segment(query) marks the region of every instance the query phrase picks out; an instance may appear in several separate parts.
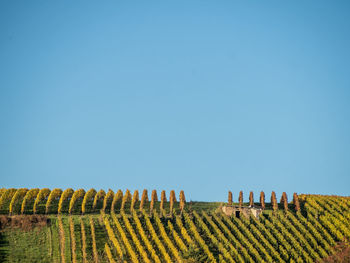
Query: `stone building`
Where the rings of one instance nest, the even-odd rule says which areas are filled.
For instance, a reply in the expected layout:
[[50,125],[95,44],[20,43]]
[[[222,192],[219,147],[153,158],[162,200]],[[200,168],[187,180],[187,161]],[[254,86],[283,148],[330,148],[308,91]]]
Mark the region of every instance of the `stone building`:
[[257,218],[258,218],[262,211],[262,208],[257,206],[251,206],[247,207],[241,206],[235,206],[225,205],[227,206],[223,206],[222,209],[223,213],[229,216],[234,216],[239,218],[239,217],[243,216],[248,217],[251,215],[252,215]]

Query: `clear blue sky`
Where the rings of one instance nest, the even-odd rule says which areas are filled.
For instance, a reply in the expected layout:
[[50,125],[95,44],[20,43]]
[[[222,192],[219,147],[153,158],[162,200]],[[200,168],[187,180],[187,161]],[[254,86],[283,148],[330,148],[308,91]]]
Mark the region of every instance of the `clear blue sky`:
[[269,197],[271,191],[275,190],[279,196],[284,190],[290,196],[293,192],[350,195],[350,1],[101,1],[15,1],[5,0],[0,2],[0,177],[2,187],[24,187],[130,189],[185,190],[187,199],[225,201],[228,190],[232,190],[236,200],[239,191],[265,191]]

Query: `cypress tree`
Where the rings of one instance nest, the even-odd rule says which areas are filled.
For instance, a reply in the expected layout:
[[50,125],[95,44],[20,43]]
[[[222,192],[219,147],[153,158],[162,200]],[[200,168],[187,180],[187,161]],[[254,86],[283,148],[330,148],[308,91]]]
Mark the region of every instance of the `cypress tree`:
[[158,202],[158,198],[156,190],[152,190],[151,197],[150,211],[152,212],[153,211],[155,202]]
[[181,190],[180,193],[180,207],[181,211],[184,209],[186,201],[185,199],[185,195],[183,190]]
[[[44,188],[40,190],[34,202],[33,208],[33,212],[34,214],[39,213],[44,211],[40,211],[41,209],[40,204],[46,201],[44,200],[47,198],[48,198],[51,192],[50,189],[46,188]],[[61,195],[61,194],[59,195],[60,197]],[[46,203],[48,202],[47,200]],[[55,213],[57,212],[56,210]],[[62,189],[61,192],[62,193]]]
[[254,206],[254,196],[252,191],[250,191],[249,198],[249,206],[252,206],[250,207]]
[[260,204],[263,210],[264,208],[265,210],[265,195],[263,191],[261,191],[260,196]]
[[104,213],[108,211],[108,212],[110,211],[112,202],[113,202],[114,194],[113,190],[109,189],[109,190],[106,195],[103,202],[103,206],[102,209]]
[[170,214],[174,213],[173,212],[174,203],[176,202],[176,198],[175,191],[173,190],[171,190],[170,195]]
[[21,209],[21,205],[23,200],[25,196],[29,190],[26,188],[21,188],[19,189],[18,189],[14,196],[12,198],[10,203],[9,210],[10,215],[17,214],[19,214]]
[[112,202],[111,209],[112,212],[116,212],[116,210],[120,210],[121,208],[122,203],[123,199],[123,192],[119,189],[116,194],[115,194]]
[[278,207],[276,196],[276,194],[273,190],[271,196],[271,204],[274,211],[277,211]]
[[[48,198],[46,205],[45,213],[47,214],[52,213],[57,213],[57,207],[55,211],[52,206],[52,204],[54,201],[57,205],[58,207],[59,200],[61,196],[63,191],[60,189],[56,188],[52,190],[49,195]],[[33,206],[33,210],[34,212],[34,208]],[[40,195],[40,192],[39,193]]]
[[239,200],[239,205],[240,207],[243,206],[243,191],[240,191],[239,195],[239,199],[238,202]]
[[[71,188],[67,188],[69,189],[64,190],[59,201],[58,210],[58,212],[59,214],[68,212],[69,205],[71,198],[74,193],[74,190]],[[38,196],[37,199],[39,196],[38,194]],[[39,193],[40,195],[40,192]]]
[[170,198],[173,198],[173,201],[176,202],[177,202],[176,195],[174,190],[171,190],[170,194]]
[[228,194],[228,205],[232,205],[233,203],[233,196],[231,191],[229,191]]
[[[73,193],[75,194],[73,194],[69,204],[69,214],[72,214],[74,211],[74,209],[78,200],[83,200],[84,197],[86,193],[84,189],[78,189],[78,190]],[[81,212],[81,208],[80,206],[80,210]]]
[[137,202],[139,202],[139,194],[138,190],[135,190],[133,196],[131,205],[130,210],[133,211]]
[[[39,188],[33,188],[35,189],[30,189],[25,196],[22,202],[21,207],[21,214],[27,213],[30,211],[32,212],[33,208],[34,202],[40,190]],[[0,195],[1,197],[1,193]],[[27,211],[28,209],[29,211]]]
[[129,189],[127,189],[124,196],[123,197],[121,206],[121,210],[124,210],[125,206],[127,202],[131,202],[132,198],[131,194]]
[[296,212],[297,211],[300,211],[300,207],[299,198],[296,192],[295,194],[294,192],[293,197],[293,203],[295,207]]
[[164,203],[167,202],[166,193],[164,189],[161,193],[161,198],[160,209],[161,211],[164,210]]
[[104,199],[106,194],[104,190],[102,188],[95,196],[92,209],[94,211],[98,211],[102,208]]
[[[17,191],[18,190],[14,188],[10,188],[6,190],[5,190],[2,195],[0,199],[0,213],[3,214],[8,213],[9,211],[9,205],[13,197]],[[38,195],[35,201],[36,202],[38,198],[39,195]],[[40,191],[41,191],[40,189],[39,193],[40,195]],[[34,206],[35,208],[35,204],[34,202]],[[48,191],[50,191],[49,188]]]
[[288,211],[288,201],[286,192],[283,192],[281,198],[281,203],[283,206],[285,211]]
[[[87,191],[85,195],[82,204],[82,206],[81,211],[82,209],[82,214],[84,214],[91,211],[94,199],[94,198],[97,193],[95,189],[91,188],[91,189]],[[90,207],[87,207],[88,204],[90,204]]]
[[140,205],[140,210],[143,210],[144,208],[145,203],[149,201],[148,197],[148,193],[147,189],[144,189],[142,195]]

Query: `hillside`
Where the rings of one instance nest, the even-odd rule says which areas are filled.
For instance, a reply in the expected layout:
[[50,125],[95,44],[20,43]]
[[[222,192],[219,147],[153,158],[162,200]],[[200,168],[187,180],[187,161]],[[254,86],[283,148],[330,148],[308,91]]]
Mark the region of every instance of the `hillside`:
[[124,193],[120,191],[97,192],[92,189],[86,192],[82,189],[75,191],[68,189],[64,191],[57,189],[0,189],[0,227],[0,262],[7,262],[226,262],[315,262],[334,253],[333,249],[336,244],[350,238],[350,197],[308,195],[294,195],[292,202],[288,202],[285,193],[278,204],[274,194],[267,204],[263,194],[258,202],[254,202],[252,193],[248,204],[243,202],[243,198],[231,205],[247,207],[251,205],[265,208],[259,218],[242,216],[238,217],[223,215],[220,207],[228,203],[186,202],[183,191],[178,201],[173,190],[168,198],[163,190],[159,202],[156,191],[152,191],[150,201],[146,190],[139,199],[138,190],[131,194],[128,190]]

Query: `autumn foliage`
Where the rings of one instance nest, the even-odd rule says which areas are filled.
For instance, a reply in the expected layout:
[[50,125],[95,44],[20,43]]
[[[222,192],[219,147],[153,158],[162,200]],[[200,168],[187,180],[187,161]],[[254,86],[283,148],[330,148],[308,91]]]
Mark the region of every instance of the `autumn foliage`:
[[128,188],[125,192],[124,196],[123,197],[121,207],[120,209],[123,210],[126,208],[126,204],[129,203],[131,203],[132,199],[132,196],[129,189]]
[[300,211],[300,207],[299,198],[296,192],[295,194],[294,192],[293,197],[293,203],[296,211]]
[[153,211],[154,207],[156,202],[158,202],[158,198],[156,190],[152,190],[151,197],[150,211]]
[[148,192],[147,189],[144,189],[142,195],[140,205],[140,210],[143,210],[146,203],[147,202],[149,202],[148,196]]
[[260,193],[260,204],[262,209],[265,209],[265,194],[262,190]]
[[286,192],[283,192],[281,198],[280,202],[283,207],[285,211],[288,211],[288,201]]
[[180,199],[179,197],[180,203],[180,207],[181,211],[184,209],[186,201],[184,192],[182,189],[180,192]]
[[82,204],[82,212],[83,214],[87,212],[91,212],[92,211],[92,207],[95,195],[97,194],[96,190],[92,188],[93,189],[88,190],[85,195]]
[[161,197],[160,210],[164,210],[164,203],[167,202],[166,194],[165,190],[162,190],[161,195]]
[[272,190],[271,197],[271,204],[274,211],[277,211],[278,210],[278,206],[276,197],[276,193],[273,191]]
[[39,192],[35,200],[33,208],[33,213],[35,214],[43,212],[42,210],[41,212],[40,206],[49,195],[51,191],[47,188],[42,188]]
[[231,191],[229,191],[228,194],[228,205],[232,205],[233,203],[233,196]]
[[249,206],[254,206],[254,195],[252,191],[250,191],[249,198]]
[[137,190],[135,190],[133,194],[131,205],[130,209],[132,212],[137,204],[138,204],[139,200],[139,191]]
[[239,200],[238,198],[239,204],[239,206],[243,206],[243,191],[240,191],[239,196]]
[[177,202],[175,192],[174,190],[171,190],[170,195],[169,202],[170,200],[170,211],[171,215],[173,213],[174,203]]
[[109,189],[109,190],[106,195],[104,199],[103,204],[102,211],[105,212],[110,211],[112,202],[114,197],[114,193],[113,190]]
[[119,189],[115,195],[114,194],[113,200],[111,206],[111,212],[116,212],[116,210],[120,210],[122,206],[123,198],[123,194],[122,190]]

